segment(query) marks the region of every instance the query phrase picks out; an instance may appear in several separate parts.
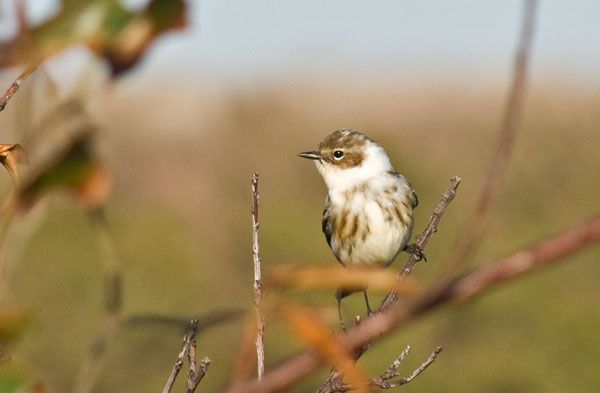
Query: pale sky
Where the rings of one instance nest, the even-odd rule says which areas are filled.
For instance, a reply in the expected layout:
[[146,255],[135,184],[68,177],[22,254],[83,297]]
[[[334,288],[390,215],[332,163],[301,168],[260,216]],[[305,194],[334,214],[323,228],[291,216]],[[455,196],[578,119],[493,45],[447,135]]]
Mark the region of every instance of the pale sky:
[[[153,48],[144,65],[145,72],[168,71],[228,82],[259,79],[274,75],[299,74],[321,70],[373,74],[393,73],[401,76],[452,75],[467,75],[479,77],[501,74],[509,71],[518,33],[523,1],[515,0],[479,1],[475,0],[425,1],[380,0],[372,1],[346,0],[203,0],[191,0],[191,24],[186,32],[165,37]],[[540,0],[532,66],[538,74],[558,73],[567,77],[584,78],[600,84],[600,0],[561,1]],[[57,0],[30,0],[32,18],[40,18],[57,4]],[[7,12],[2,12],[0,22],[0,34],[8,29]],[[0,0],[4,10],[12,0]],[[127,3],[140,3],[144,0],[128,0]]]
[[[164,53],[180,53],[188,51],[188,61],[199,72],[206,72],[226,78],[235,75],[250,78],[271,72],[280,73],[283,69],[301,72],[305,69],[335,69],[348,67],[366,72],[391,71],[403,74],[414,72],[430,72],[478,74],[494,73],[510,67],[520,25],[522,1],[515,0],[479,1],[475,0],[421,1],[382,0],[376,1],[338,0],[269,1],[265,0],[207,0],[193,3],[193,25],[184,38],[173,40],[171,48],[164,48]],[[540,0],[534,47],[533,65],[541,72],[556,72],[576,76],[583,74],[600,81],[600,1],[548,1]]]

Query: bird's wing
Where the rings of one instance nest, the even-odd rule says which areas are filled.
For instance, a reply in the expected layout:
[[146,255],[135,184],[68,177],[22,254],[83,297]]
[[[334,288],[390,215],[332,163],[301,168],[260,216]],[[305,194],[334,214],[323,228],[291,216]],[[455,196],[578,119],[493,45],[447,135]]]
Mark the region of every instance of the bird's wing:
[[322,222],[322,230],[326,238],[326,240],[330,247],[331,247],[332,225],[330,214],[330,207],[329,196],[327,196],[325,201],[325,205],[323,213]]
[[419,202],[417,195],[414,189],[411,184],[407,182],[408,185],[410,189],[410,198],[412,207],[415,208],[418,206]]
[[416,208],[418,206],[419,202],[417,195],[414,189],[408,180],[401,174],[397,172],[393,172],[393,175],[401,179],[406,183],[409,188],[409,196],[412,208]]

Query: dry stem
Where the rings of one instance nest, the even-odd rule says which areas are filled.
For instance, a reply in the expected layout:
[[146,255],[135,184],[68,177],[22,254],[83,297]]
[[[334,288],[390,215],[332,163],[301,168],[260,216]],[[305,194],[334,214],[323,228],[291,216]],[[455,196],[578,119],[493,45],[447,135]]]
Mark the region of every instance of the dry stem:
[[261,265],[261,260],[259,250],[259,243],[258,230],[259,232],[258,205],[259,194],[258,187],[258,174],[254,173],[252,177],[252,209],[253,231],[253,247],[252,249],[254,265],[254,298],[256,316],[257,334],[256,340],[257,362],[257,372],[258,380],[261,380],[264,374],[264,325],[265,321],[262,309],[262,288]]

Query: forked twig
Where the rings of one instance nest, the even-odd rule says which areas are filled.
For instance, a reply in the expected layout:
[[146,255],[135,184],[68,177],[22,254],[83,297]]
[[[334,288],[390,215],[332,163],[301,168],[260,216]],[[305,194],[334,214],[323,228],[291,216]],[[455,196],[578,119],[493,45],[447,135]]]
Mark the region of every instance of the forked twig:
[[[383,390],[400,386],[410,382],[423,372],[427,367],[433,363],[442,350],[442,347],[437,347],[435,351],[417,368],[412,373],[405,377],[395,380],[391,380],[399,375],[398,369],[403,361],[410,352],[410,346],[407,346],[389,367],[386,371],[379,376],[369,380],[367,384],[370,386],[376,386]],[[330,382],[325,391],[334,392],[346,392],[352,390],[357,390],[358,386],[344,383],[341,378],[336,378]]]
[[420,366],[407,376],[398,380],[391,381],[389,380],[399,375],[398,368],[403,359],[402,355],[406,356],[406,355],[410,349],[409,345],[403,352],[386,371],[384,374],[377,378],[373,379],[371,384],[379,387],[385,389],[396,387],[410,382],[424,371],[427,367],[433,363],[442,350],[441,346],[437,347],[427,359]]
[[[198,326],[198,321],[193,319],[190,323],[190,327],[188,331],[184,337],[182,349],[178,355],[177,359],[171,372],[162,393],[168,393],[170,392],[177,377],[183,366],[184,361],[186,353],[188,353],[189,349],[195,341],[195,336],[197,332]],[[190,361],[190,367],[192,362]],[[190,369],[190,374],[192,371]]]
[[262,308],[262,288],[261,261],[259,249],[259,240],[258,233],[259,229],[258,204],[259,197],[258,184],[258,173],[254,173],[252,177],[252,210],[253,232],[253,245],[252,250],[254,265],[254,300],[256,317],[257,335],[255,343],[257,355],[257,372],[258,380],[261,380],[264,374],[264,329],[265,319]]
[[[191,369],[188,376],[187,389],[186,393],[194,393],[199,384],[206,374],[210,365],[211,360],[207,357],[204,357],[200,362],[198,368],[194,373]],[[195,344],[190,348],[194,348],[195,352]]]
[[195,357],[196,353],[196,343],[195,339],[199,326],[198,320],[195,319],[190,322],[190,327],[183,339],[183,345],[163,390],[163,393],[170,393],[177,377],[183,367],[184,360],[187,354],[189,364],[189,368],[187,382],[187,393],[194,393],[197,387],[207,372],[210,365],[210,359],[206,357],[202,359],[197,369]]

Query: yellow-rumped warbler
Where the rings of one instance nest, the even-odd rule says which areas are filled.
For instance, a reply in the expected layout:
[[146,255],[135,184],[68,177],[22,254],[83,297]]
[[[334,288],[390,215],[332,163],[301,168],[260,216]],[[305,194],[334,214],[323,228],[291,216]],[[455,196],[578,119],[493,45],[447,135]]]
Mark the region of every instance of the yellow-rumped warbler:
[[[320,143],[317,150],[299,153],[300,157],[307,158],[314,161],[328,188],[322,222],[322,229],[329,245],[338,261],[345,266],[359,265],[388,267],[401,251],[406,250],[413,228],[413,210],[418,204],[417,194],[404,176],[395,171],[386,153],[381,145],[358,131],[347,129],[332,132]],[[340,303],[342,298],[354,292],[364,291],[368,314],[372,313],[365,288],[341,288],[335,293],[342,322]],[[410,248],[406,251],[421,254],[419,249]]]

